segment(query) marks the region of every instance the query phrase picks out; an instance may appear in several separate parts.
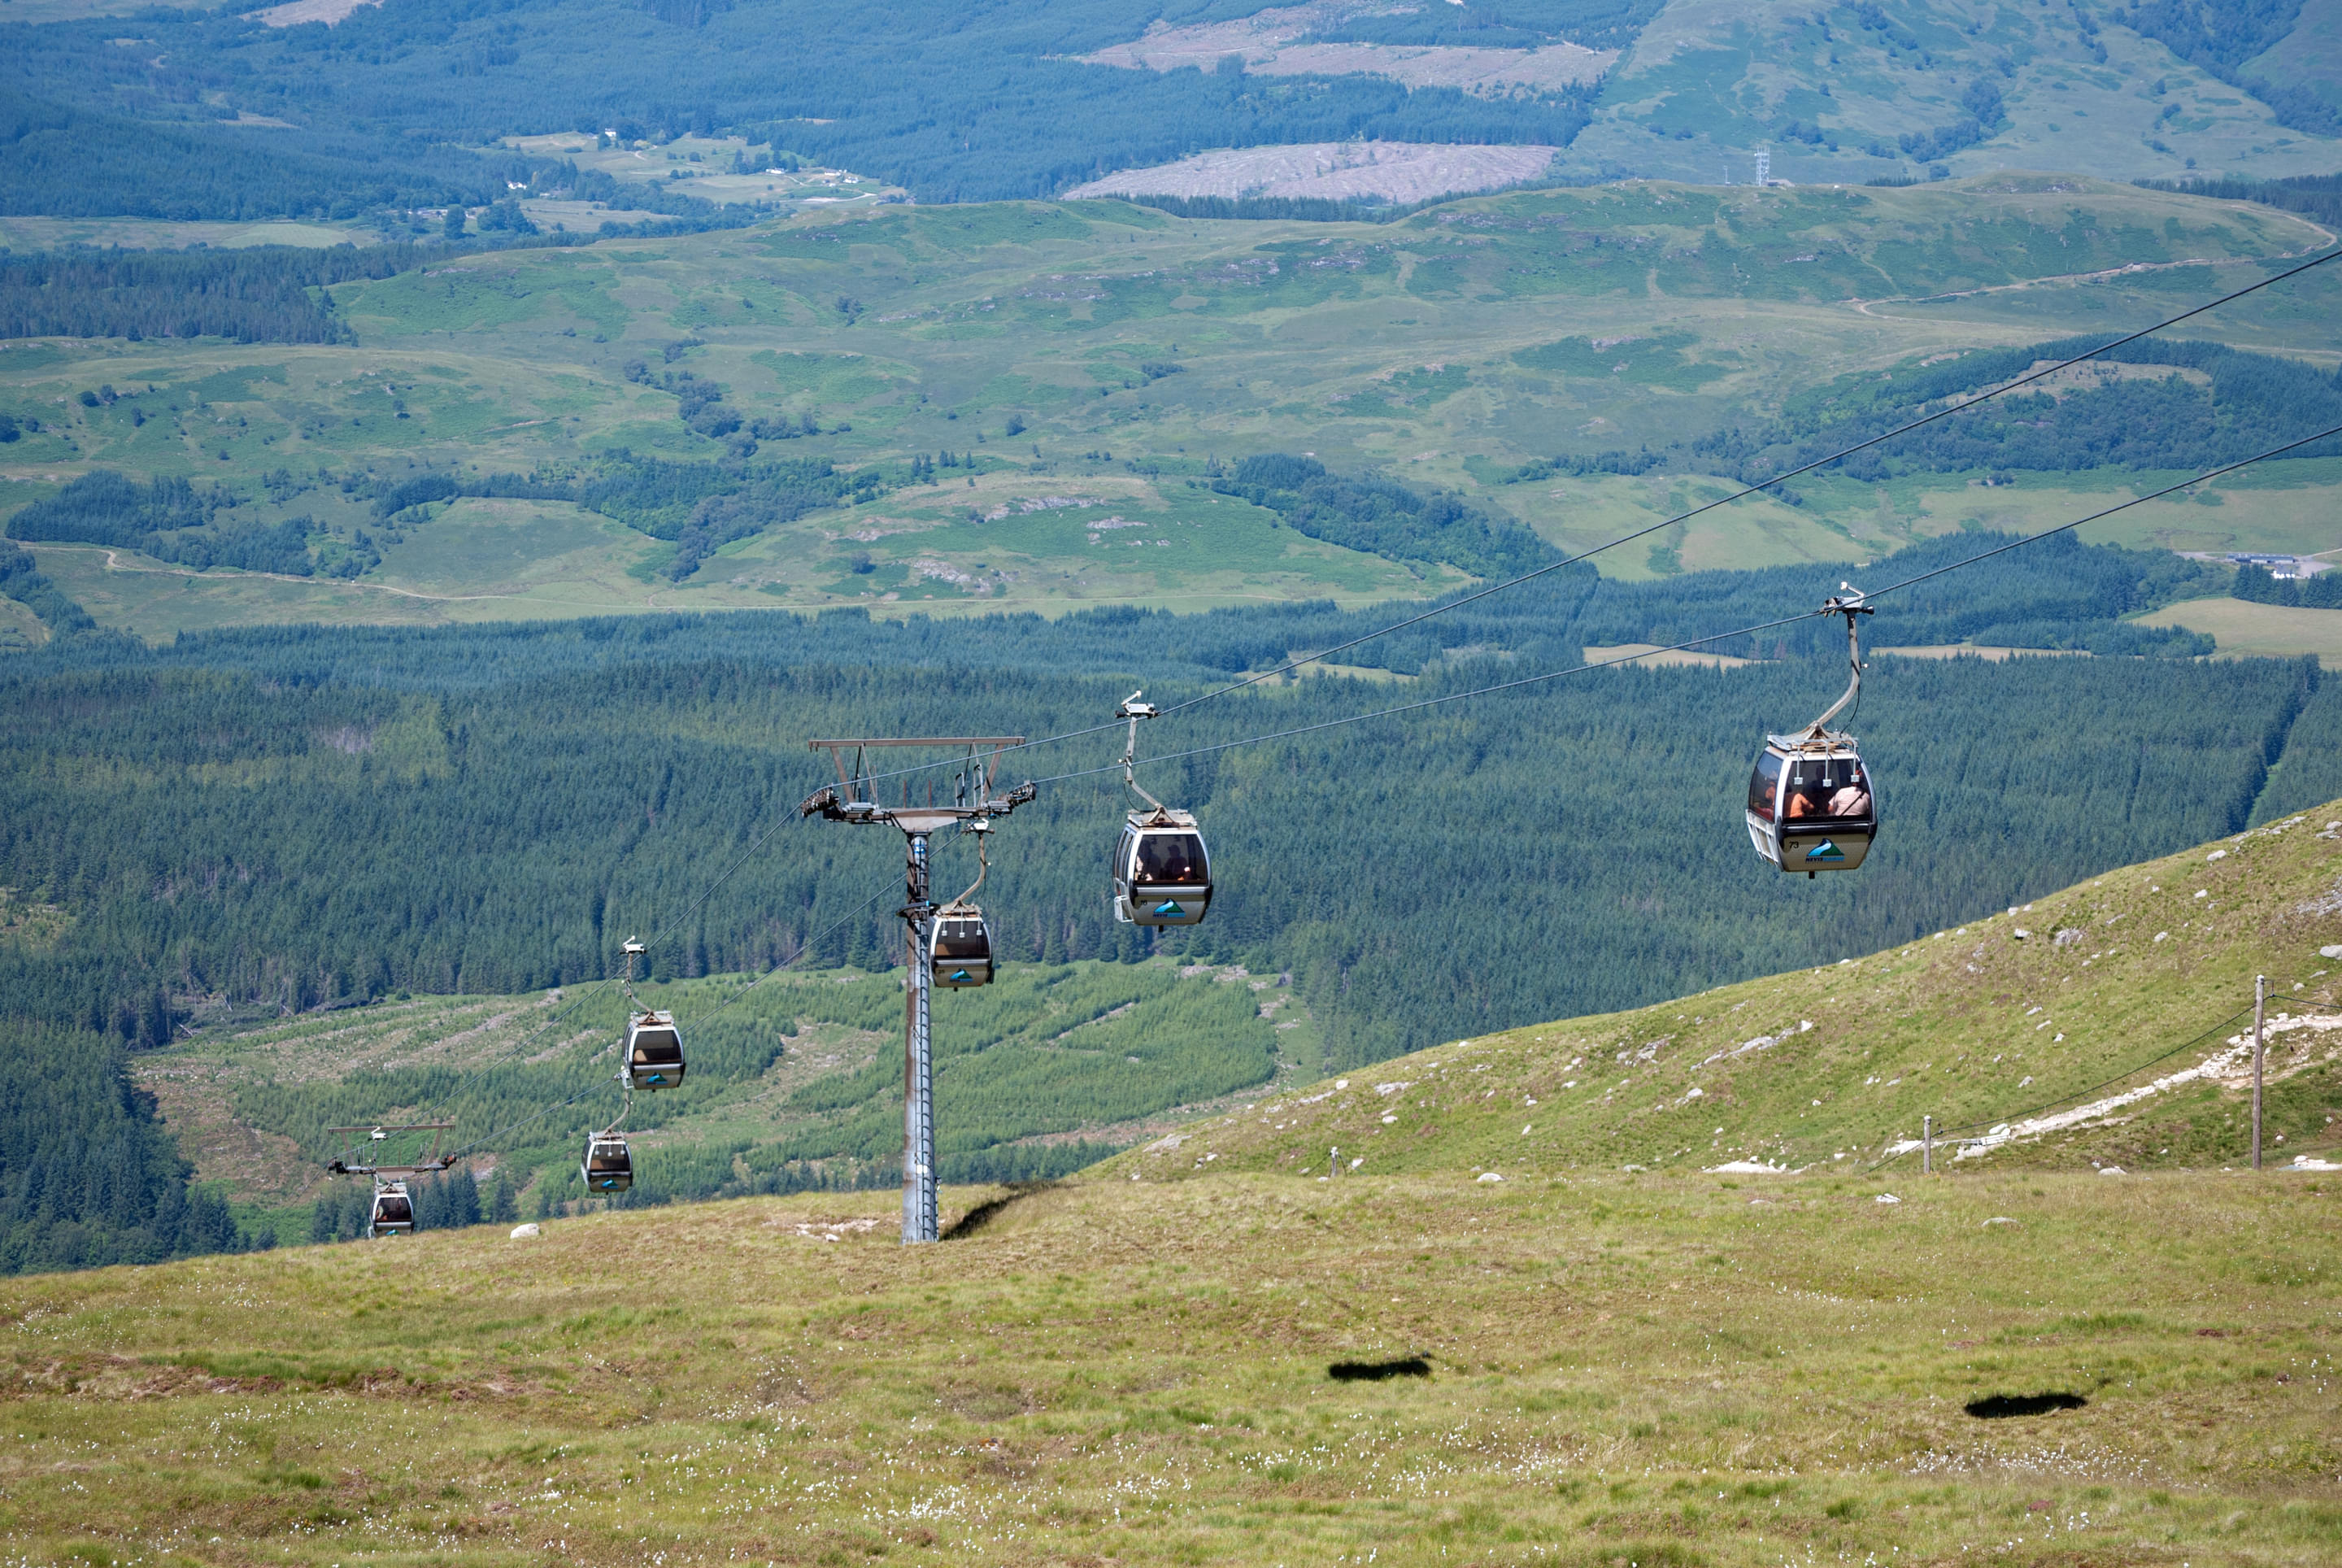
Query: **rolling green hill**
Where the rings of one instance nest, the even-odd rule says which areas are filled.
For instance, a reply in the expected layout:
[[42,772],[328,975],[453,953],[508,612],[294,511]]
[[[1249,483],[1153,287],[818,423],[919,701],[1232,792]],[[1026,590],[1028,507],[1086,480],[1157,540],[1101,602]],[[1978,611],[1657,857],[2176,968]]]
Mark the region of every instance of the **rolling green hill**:
[[1657,1006],[1453,1042],[1332,1081],[1300,1086],[1236,1117],[1195,1126],[1099,1169],[1100,1179],[1177,1180],[1205,1170],[1322,1174],[1336,1146],[1346,1170],[1493,1172],[1505,1181],[1586,1167],[1677,1171],[1733,1164],[1843,1172],[1917,1164],[1924,1115],[1967,1134],[1938,1159],[2072,1171],[2105,1163],[2135,1172],[2237,1165],[2249,1151],[2249,1041],[2255,974],[2270,977],[2267,1150],[2272,1163],[2342,1152],[2342,801],[2333,802],[2167,859],[2127,868],[1877,954],[1683,997]]
[[[1574,173],[1753,183],[1752,149],[1770,146],[1773,176],[1804,184],[2049,168],[2122,180],[2216,170],[2328,174],[2337,163],[2334,109],[2301,84],[2331,27],[2317,6],[2157,5],[2107,9],[2059,3],[2027,9],[1946,0],[1771,12],[1702,0],[1672,0],[1643,31],[1606,84],[1593,120],[1557,162]],[[2256,37],[2270,47],[2248,65],[2234,46]],[[2307,47],[2298,56],[2285,38],[2297,28]]]
[[[883,210],[719,234],[466,256],[330,290],[348,345],[48,339],[0,351],[0,409],[15,421],[2,507],[95,467],[219,484],[254,522],[311,521],[315,573],[264,577],[36,542],[41,568],[103,623],[147,635],[255,620],[430,621],[660,608],[886,606],[1056,610],[1100,600],[1196,608],[1266,597],[1365,599],[1436,591],[1455,578],[1292,538],[1261,555],[1227,530],[1243,514],[1194,489],[1244,456],[1284,450],[1445,490],[1575,548],[1725,492],[1705,443],[1773,426],[1795,388],[1832,388],[1981,347],[2013,349],[2142,323],[2256,276],[2259,258],[2315,249],[2325,232],[2298,217],[2242,204],[2036,176],[1891,190],[1618,186],[1476,198],[1388,225],[1183,221],[1114,202]],[[2041,528],[2174,476],[2060,452],[1994,485],[1957,467],[1814,477],[1793,499],[1749,501],[1601,561],[1626,578],[1793,560],[1866,560],[1910,540],[1972,528]],[[375,501],[414,477],[534,473],[567,484],[596,484],[623,451],[718,477],[727,466],[826,461],[876,486],[851,512],[725,520],[717,556],[673,582],[679,513],[467,501],[384,515]],[[2327,467],[2302,460],[2124,516],[2102,536],[2191,548],[2326,548]],[[2335,285],[2321,273],[2267,292],[2186,330],[2329,373]],[[2060,405],[2201,393],[2083,381],[2054,392]],[[1125,536],[1072,526],[1076,516],[1139,525]],[[966,531],[1006,510],[1015,528]]]
[[[2117,872],[1890,953],[1686,998],[1661,1008],[1466,1041],[1196,1122],[1066,1183],[951,1189],[939,1245],[899,1247],[891,1193],[820,1193],[642,1210],[0,1283],[13,1322],[11,1546],[35,1559],[345,1562],[360,1548],[395,1560],[637,1562],[652,1544],[670,1559],[1023,1563],[1036,1560],[1756,1565],[1800,1559],[2317,1564],[2330,1544],[2333,1162],[2255,1175],[2239,1170],[2235,1067],[1921,1174],[1874,1158],[1922,1105],[1991,1119],[2076,1091],[2214,1025],[2210,1041],[2147,1071],[2170,1074],[2217,1050],[2250,972],[2279,976],[2268,1095],[2277,1157],[2335,1153],[2335,939],[2342,939],[2340,803],[2225,842]],[[300,1062],[325,1041],[281,1029],[247,1047]],[[1366,1154],[1336,1178],[1307,1156],[1333,1138]],[[1732,1154],[1795,1170],[1706,1171]]]

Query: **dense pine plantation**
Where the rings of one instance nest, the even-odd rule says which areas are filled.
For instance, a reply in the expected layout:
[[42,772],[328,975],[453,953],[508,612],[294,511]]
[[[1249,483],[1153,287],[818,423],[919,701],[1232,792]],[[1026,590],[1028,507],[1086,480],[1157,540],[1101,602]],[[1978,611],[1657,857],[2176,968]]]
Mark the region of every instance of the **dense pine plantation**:
[[[12,669],[5,715],[13,813],[0,831],[0,883],[74,917],[51,951],[6,949],[7,989],[20,1013],[124,1032],[153,988],[306,1007],[397,990],[504,991],[600,976],[628,931],[660,932],[662,974],[760,968],[786,958],[895,874],[895,846],[794,823],[795,803],[823,780],[803,741],[828,733],[1055,733],[1095,724],[1136,683],[1168,702],[1371,621],[1303,609],[1186,618],[1138,614],[891,627],[856,615],[417,633],[297,629],[219,635],[153,656],[68,640]],[[1808,886],[1758,877],[1736,820],[1739,787],[1758,739],[1818,711],[1843,681],[1834,630],[1816,621],[1724,647],[1773,660],[1743,669],[1622,669],[1171,763],[1150,771],[1157,789],[1203,814],[1225,888],[1209,925],[1165,941],[1186,952],[1290,970],[1328,1029],[1331,1062],[1368,1061],[1450,1034],[1608,1007],[1881,945],[2080,874],[2243,826],[2280,756],[2289,789],[2319,790],[2331,759],[2287,754],[2287,731],[2318,690],[2311,664],[2067,658],[1996,665],[1880,660],[1860,719],[1892,814],[1879,860],[1860,878]],[[1570,576],[1343,656],[1415,676],[1401,686],[1316,680],[1247,690],[1153,728],[1156,752],[1206,748],[1574,664],[1583,645],[1676,638],[1809,606],[1833,572],[1786,568],[1630,588]],[[1111,742],[1099,737],[1013,758],[1009,776],[1044,779],[1041,799],[1003,835],[989,898],[1012,959],[1141,958],[1149,944],[1108,918],[1098,866],[1121,806],[1110,774]],[[2139,635],[2119,620],[2171,560],[2055,544],[1927,585],[1873,641],[1950,642],[1985,622],[2120,644]],[[818,963],[878,961],[892,921],[879,913],[826,938]],[[1977,547],[1960,539],[1880,564],[1881,578]],[[683,913],[718,869],[771,833],[720,892]],[[1553,962],[1488,964],[1525,945]]]
[[[1218,890],[1208,924],[1153,938],[1111,920],[1102,862],[1125,804],[1109,734],[1014,754],[1003,780],[1038,779],[1039,799],[1002,825],[985,895],[1010,982],[956,1009],[940,1083],[953,1111],[944,1159],[954,1181],[1046,1175],[1096,1157],[1089,1144],[1016,1142],[1148,1115],[1260,1082],[1276,1070],[1276,1039],[1243,988],[1176,986],[1154,955],[1289,976],[1326,1069],[1359,1066],[1448,1038],[1635,1004],[1876,949],[2342,791],[2342,691],[2308,660],[2196,661],[2201,639],[2118,618],[2204,587],[2202,569],[2171,557],[2050,541],[1888,599],[1874,645],[1985,640],[2118,654],[1987,661],[1876,656],[1856,719],[1888,813],[1881,845],[1860,877],[1807,881],[1764,870],[1739,824],[1745,771],[1762,736],[1809,719],[1844,682],[1842,632],[1812,619],[1717,645],[1756,662],[1735,668],[1606,668],[1351,724],[1359,716],[1577,665],[1586,646],[1682,640],[1808,609],[1839,574],[1807,567],[1622,586],[1576,568],[1338,656],[1377,678],[1271,679],[1148,727],[1149,787],[1197,812],[1213,844]],[[626,935],[653,936],[656,982],[799,964],[881,972],[896,960],[896,839],[797,820],[796,803],[826,779],[806,740],[831,734],[1059,733],[1097,726],[1136,685],[1166,706],[1372,629],[1386,615],[1306,606],[1185,617],[1133,612],[882,624],[859,612],[404,630],[257,629],[185,638],[166,649],[82,634],[20,657],[0,682],[0,762],[15,809],[0,821],[0,879],[17,939],[0,945],[11,1040],[153,1047],[221,1002],[297,1012],[406,993],[507,993],[604,979]],[[239,1089],[236,1118],[322,1151],[325,1127],[396,1105],[454,1104],[467,1130],[499,1128],[561,1101],[498,1151],[546,1166],[606,1108],[592,1050],[617,1019],[604,991],[551,1038],[577,1049],[462,1080],[445,1065]],[[798,1092],[795,1131],[673,1146],[636,1201],[875,1179],[900,1135],[885,1060]],[[848,988],[775,986],[698,1029],[692,1084],[638,1108],[636,1127],[651,1134],[765,1074],[804,1022],[886,1030],[900,998],[876,978]],[[191,1218],[25,1241],[15,1267],[185,1250]],[[1126,1007],[1130,1043],[1079,1047],[1016,1034],[1044,1013],[1060,1033]],[[1876,564],[1865,580],[1881,586],[1992,546],[1963,535]],[[142,1149],[152,1118],[127,1098],[92,1144]],[[43,1198],[52,1230],[121,1200]],[[973,877],[971,854],[940,845],[937,884]]]
[[[10,1069],[0,1087],[0,1147],[8,1150],[7,1166],[0,1171],[0,1273],[155,1261],[245,1245],[225,1202],[187,1186],[188,1168],[157,1123],[152,1103],[125,1081],[125,1043],[115,1036],[12,1020],[0,1022]],[[159,1029],[157,998],[142,1022]]]

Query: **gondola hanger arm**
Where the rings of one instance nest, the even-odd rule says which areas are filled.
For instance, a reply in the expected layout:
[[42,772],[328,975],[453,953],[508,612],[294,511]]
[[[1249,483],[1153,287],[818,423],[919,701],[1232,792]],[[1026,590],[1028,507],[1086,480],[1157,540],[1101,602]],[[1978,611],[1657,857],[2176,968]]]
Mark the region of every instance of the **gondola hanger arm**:
[[1858,638],[1859,617],[1874,614],[1876,609],[1867,602],[1868,596],[1842,580],[1839,594],[1831,596],[1816,613],[1820,616],[1843,616],[1847,621],[1851,674],[1849,685],[1845,693],[1807,728],[1803,739],[1813,742],[1827,739],[1827,724],[1859,699],[1862,669]]
[[1128,720],[1128,731],[1125,755],[1122,761],[1126,785],[1159,815],[1166,810],[1162,803],[1136,783],[1135,774],[1136,740],[1140,719],[1158,717],[1158,711],[1155,705],[1141,701],[1143,688],[1135,691],[1117,707],[1116,715]]

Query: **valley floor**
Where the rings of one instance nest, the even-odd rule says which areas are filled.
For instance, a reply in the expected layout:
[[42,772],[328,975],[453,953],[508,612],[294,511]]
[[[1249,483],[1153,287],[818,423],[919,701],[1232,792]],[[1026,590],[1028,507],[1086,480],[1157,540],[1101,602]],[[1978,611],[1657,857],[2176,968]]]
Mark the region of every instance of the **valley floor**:
[[0,1531],[12,1560],[277,1563],[865,1562],[1754,1564],[1794,1562],[2264,1564],[2329,1563],[2342,1502],[2332,1179],[2293,1172],[1767,1179],[1573,1173],[1489,1183],[1464,1177],[1133,1179],[1127,1160],[1069,1186],[948,1191],[952,1240],[903,1249],[890,1194],[807,1196],[589,1216],[509,1240],[499,1228],[6,1282],[14,1442],[0,1456]]

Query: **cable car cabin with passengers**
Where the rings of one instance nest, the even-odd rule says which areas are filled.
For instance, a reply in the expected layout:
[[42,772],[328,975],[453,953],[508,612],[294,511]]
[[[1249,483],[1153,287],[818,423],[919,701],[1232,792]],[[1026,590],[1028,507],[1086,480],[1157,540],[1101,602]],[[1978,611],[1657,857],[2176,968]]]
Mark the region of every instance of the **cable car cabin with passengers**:
[[647,1091],[678,1087],[685,1076],[686,1065],[678,1030],[671,1012],[649,1010],[631,1016],[625,1041],[626,1071],[632,1088]]
[[977,907],[956,903],[937,912],[930,952],[932,982],[937,987],[965,989],[989,984],[995,975],[988,926]]
[[1185,810],[1168,808],[1137,784],[1135,772],[1136,743],[1139,720],[1159,716],[1156,708],[1138,699],[1143,693],[1135,691],[1116,711],[1130,723],[1123,765],[1127,787],[1146,803],[1147,810],[1131,810],[1115,848],[1111,868],[1116,921],[1151,927],[1194,925],[1204,920],[1212,892],[1208,854],[1194,817]]
[[1847,625],[1850,680],[1845,694],[1795,737],[1769,736],[1751,774],[1746,809],[1746,825],[1756,851],[1783,872],[1805,872],[1809,878],[1824,870],[1851,870],[1861,866],[1879,826],[1877,798],[1853,736],[1828,729],[1830,722],[1860,700],[1862,673],[1857,628],[1860,617],[1874,613],[1860,592],[1841,582],[1842,594],[1827,600],[1817,614],[1844,616]]
[[368,1229],[369,1237],[395,1236],[412,1232],[415,1227],[412,1197],[404,1181],[392,1181],[376,1186],[373,1199]]
[[1193,925],[1204,920],[1213,892],[1208,853],[1192,814],[1158,807],[1151,811],[1129,813],[1125,829],[1116,847],[1114,867],[1115,910],[1117,921],[1154,927]]
[[1774,736],[1758,758],[1749,783],[1746,824],[1756,851],[1783,872],[1847,870],[1859,868],[1878,829],[1877,796],[1851,736],[1833,735],[1825,740]]
[[625,1191],[631,1188],[633,1174],[630,1151],[625,1136],[616,1133],[606,1132],[593,1135],[588,1141],[581,1163],[581,1174],[588,1191],[599,1193]]

